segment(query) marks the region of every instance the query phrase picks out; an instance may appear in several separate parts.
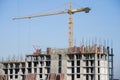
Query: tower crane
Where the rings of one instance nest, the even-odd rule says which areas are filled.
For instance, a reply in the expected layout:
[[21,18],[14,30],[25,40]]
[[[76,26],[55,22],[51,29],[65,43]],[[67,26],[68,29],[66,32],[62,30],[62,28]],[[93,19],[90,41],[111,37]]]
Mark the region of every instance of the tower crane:
[[55,15],[68,13],[69,15],[69,23],[68,21],[69,27],[68,25],[69,29],[68,27],[69,30],[68,35],[69,35],[68,44],[69,48],[73,47],[73,19],[72,15],[75,13],[79,12],[83,12],[88,13],[90,10],[90,8],[88,7],[76,9],[72,9],[72,3],[70,3],[70,8],[67,10],[60,11],[47,13],[44,14],[32,15],[20,17],[16,17],[12,19],[14,20],[23,19],[29,19],[39,17],[48,16]]

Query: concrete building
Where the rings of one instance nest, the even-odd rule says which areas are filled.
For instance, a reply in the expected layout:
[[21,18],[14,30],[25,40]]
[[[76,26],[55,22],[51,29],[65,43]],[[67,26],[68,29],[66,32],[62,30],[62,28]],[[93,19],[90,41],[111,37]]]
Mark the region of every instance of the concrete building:
[[47,48],[46,52],[43,54],[41,50],[42,49],[35,50],[37,51],[32,54],[26,55],[26,57],[24,61],[10,61],[4,62],[6,61],[1,62],[2,66],[2,70],[4,71],[4,75],[6,75],[8,76],[8,80],[110,80],[113,74],[111,73],[111,69],[109,69],[111,66],[110,61],[107,59],[111,59],[109,55],[113,56],[113,52],[112,55],[110,51],[109,52],[109,47],[98,45],[94,44],[96,45],[88,46],[82,45],[79,47],[74,47],[67,49],[57,49]]

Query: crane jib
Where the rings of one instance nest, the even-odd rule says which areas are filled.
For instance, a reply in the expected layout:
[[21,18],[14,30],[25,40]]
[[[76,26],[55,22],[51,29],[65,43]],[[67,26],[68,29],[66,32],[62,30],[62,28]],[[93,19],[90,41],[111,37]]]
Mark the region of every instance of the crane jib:
[[73,47],[73,25],[72,14],[79,12],[83,12],[88,13],[91,9],[89,7],[77,9],[72,9],[72,2],[70,5],[70,8],[66,10],[61,11],[53,12],[42,14],[32,15],[20,17],[13,18],[13,20],[24,19],[28,19],[37,17],[48,16],[55,15],[68,13],[70,15],[69,18],[69,33],[68,31],[69,35],[68,33],[69,37],[68,41],[69,47],[69,48]]

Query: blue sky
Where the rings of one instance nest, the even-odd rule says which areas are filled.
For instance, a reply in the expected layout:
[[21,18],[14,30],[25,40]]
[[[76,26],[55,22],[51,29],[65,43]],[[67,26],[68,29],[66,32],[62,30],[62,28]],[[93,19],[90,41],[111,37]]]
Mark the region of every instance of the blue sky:
[[120,0],[0,0],[0,54],[1,54],[0,58],[3,57],[9,56],[16,55],[16,56],[21,54],[24,56],[25,54],[29,54],[33,53],[34,49],[31,45],[37,45],[37,47],[39,46],[44,50],[48,47],[67,48],[68,46],[68,19],[69,15],[67,14],[55,15],[56,16],[41,17],[30,19],[16,20],[12,20],[13,17],[34,14],[50,12],[59,11],[70,8],[69,7],[69,2],[73,1],[73,9],[77,8],[86,7],[90,7],[91,9],[90,13],[87,14],[82,12],[83,13],[77,13],[73,15],[74,25],[74,38],[75,42],[73,42],[77,45],[79,45],[82,38],[86,39],[92,39],[96,37],[99,39],[104,40],[109,40],[109,44],[107,45],[111,45],[110,43],[111,39],[113,41],[114,55],[114,70],[115,76],[116,78],[120,78],[120,62],[119,64],[120,58],[120,42],[119,44],[120,38],[120,8],[119,10],[120,4]]

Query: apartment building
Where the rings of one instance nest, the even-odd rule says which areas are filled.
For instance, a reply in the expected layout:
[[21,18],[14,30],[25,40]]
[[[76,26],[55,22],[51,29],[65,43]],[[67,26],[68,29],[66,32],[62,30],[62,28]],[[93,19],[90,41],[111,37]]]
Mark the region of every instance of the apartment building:
[[82,45],[79,47],[74,47],[67,49],[59,49],[53,48],[55,49],[49,48],[48,47],[45,53],[42,53],[41,49],[37,49],[33,54],[27,54],[24,61],[3,61],[1,62],[2,66],[1,69],[7,77],[8,80],[107,80],[111,79],[113,74],[110,72],[113,71],[111,65],[114,64],[107,59],[111,59],[112,56],[113,58],[113,53],[111,53],[109,47],[108,47],[97,45],[96,44],[91,46],[86,46]]

